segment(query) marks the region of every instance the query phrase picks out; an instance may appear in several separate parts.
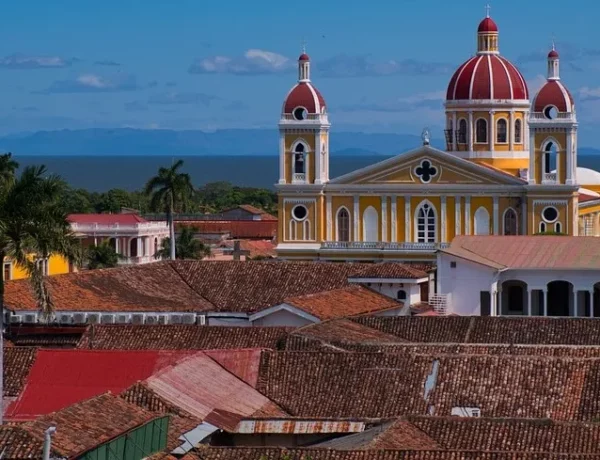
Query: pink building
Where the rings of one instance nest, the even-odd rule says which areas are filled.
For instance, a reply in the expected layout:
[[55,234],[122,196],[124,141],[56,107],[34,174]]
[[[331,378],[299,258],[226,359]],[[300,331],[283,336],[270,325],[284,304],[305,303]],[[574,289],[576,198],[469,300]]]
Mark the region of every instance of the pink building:
[[169,236],[169,230],[166,222],[154,221],[148,221],[136,214],[72,214],[68,216],[73,232],[81,238],[84,246],[98,245],[107,240],[116,251],[123,256],[119,263],[125,265],[137,265],[157,261],[154,255],[162,246],[163,240]]

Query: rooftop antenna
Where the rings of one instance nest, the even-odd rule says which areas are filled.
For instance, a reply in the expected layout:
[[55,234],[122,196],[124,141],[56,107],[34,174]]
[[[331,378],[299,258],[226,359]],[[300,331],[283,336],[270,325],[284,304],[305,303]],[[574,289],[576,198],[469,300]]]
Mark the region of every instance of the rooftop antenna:
[[486,18],[490,18],[490,11],[491,7],[488,3],[485,7],[486,13]]
[[555,50],[555,35],[556,34],[552,33],[552,50]]
[[302,39],[301,45],[302,47],[302,53],[305,54],[306,52],[306,41],[304,36]]

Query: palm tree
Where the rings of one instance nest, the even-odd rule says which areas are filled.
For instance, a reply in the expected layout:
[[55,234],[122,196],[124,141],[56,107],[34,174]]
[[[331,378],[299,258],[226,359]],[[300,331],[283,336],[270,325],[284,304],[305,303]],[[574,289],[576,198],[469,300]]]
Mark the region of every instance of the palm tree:
[[117,266],[119,261],[123,256],[115,251],[108,241],[101,242],[101,244],[92,246],[88,249],[86,256],[88,269],[113,268]]
[[[183,160],[178,160],[169,168],[160,167],[157,175],[150,179],[145,186],[145,194],[151,197],[150,208],[155,211],[165,211],[167,215],[167,219],[170,231],[170,241],[175,241],[175,232],[173,218],[173,213],[179,208],[184,209],[194,190],[191,181],[189,174],[178,172],[183,164]],[[175,245],[170,245],[170,259],[175,261],[176,255]]]
[[[210,246],[205,244],[199,240],[194,238],[197,228],[190,226],[184,226],[179,236],[175,238],[176,253],[177,259],[193,259],[200,260],[211,255],[211,250]],[[155,258],[168,259],[171,253],[171,242],[170,238],[165,238],[163,241],[163,247],[155,253]]]
[[[42,262],[53,254],[63,255],[71,262],[78,262],[80,245],[71,232],[60,198],[66,185],[56,176],[47,176],[45,167],[26,167],[19,178],[15,178],[14,171],[17,165],[4,155],[0,157],[0,203],[0,266],[4,267],[4,261],[8,258],[25,269],[29,275],[36,300],[43,318],[47,320],[52,317],[53,309],[52,299],[46,285]],[[3,332],[4,308],[4,279],[0,276],[0,331]],[[2,394],[2,373],[0,368],[0,394]],[[0,361],[3,357],[3,349],[0,349]],[[0,340],[0,348],[4,344]]]

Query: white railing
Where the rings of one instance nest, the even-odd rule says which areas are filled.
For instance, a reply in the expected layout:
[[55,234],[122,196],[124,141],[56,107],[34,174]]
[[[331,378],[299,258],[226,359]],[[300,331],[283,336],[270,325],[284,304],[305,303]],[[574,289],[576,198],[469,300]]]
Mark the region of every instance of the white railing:
[[320,121],[327,122],[328,118],[326,114],[307,114],[305,119],[301,120],[297,120],[294,116],[293,114],[283,114],[282,116],[282,120],[291,121],[301,122],[312,121]]
[[120,224],[107,224],[91,223],[87,224],[71,223],[71,229],[76,232],[82,232],[113,231],[119,230],[126,231],[153,230],[168,230],[168,224],[165,222],[149,222],[145,223],[141,223],[124,225]]
[[399,242],[395,243],[389,242],[343,242],[329,241],[327,242],[323,242],[321,248],[324,249],[347,249],[370,250],[410,251],[416,251],[431,252],[439,249],[443,249],[449,247],[450,243],[429,243],[407,242]]
[[430,294],[428,302],[435,312],[442,315],[446,314],[448,307],[448,300],[446,295],[442,294]]
[[152,256],[138,256],[134,257],[124,257],[118,261],[119,265],[137,265],[149,263],[158,261],[161,259],[158,259]]
[[544,121],[552,122],[557,119],[571,119],[573,116],[573,114],[564,112],[559,112],[555,114],[552,118],[548,118],[543,112],[535,112],[530,114],[531,118],[536,120],[537,121],[541,120]]
[[306,177],[305,173],[294,173],[292,177],[292,182],[295,183],[304,183],[305,181],[305,177]]
[[543,173],[543,177],[542,182],[544,184],[552,184],[556,183],[557,179],[557,174],[556,172],[553,172],[549,173]]

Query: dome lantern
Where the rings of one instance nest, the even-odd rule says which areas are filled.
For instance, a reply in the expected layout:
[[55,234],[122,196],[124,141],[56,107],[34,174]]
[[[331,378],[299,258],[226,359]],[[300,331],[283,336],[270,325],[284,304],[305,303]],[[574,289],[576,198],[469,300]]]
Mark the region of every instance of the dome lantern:
[[498,28],[495,22],[491,18],[489,14],[490,6],[486,5],[486,16],[480,23],[478,27],[478,54],[499,54],[498,41]]

